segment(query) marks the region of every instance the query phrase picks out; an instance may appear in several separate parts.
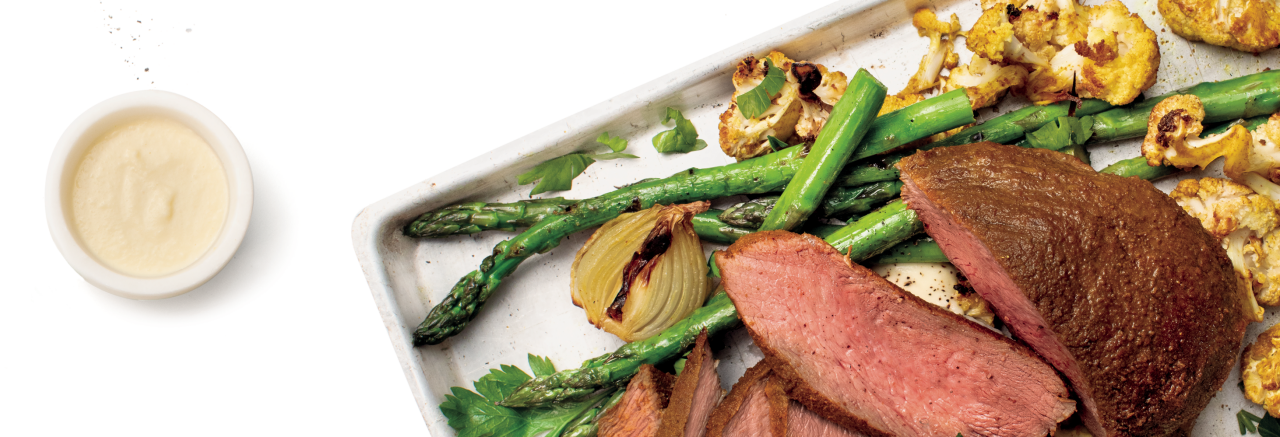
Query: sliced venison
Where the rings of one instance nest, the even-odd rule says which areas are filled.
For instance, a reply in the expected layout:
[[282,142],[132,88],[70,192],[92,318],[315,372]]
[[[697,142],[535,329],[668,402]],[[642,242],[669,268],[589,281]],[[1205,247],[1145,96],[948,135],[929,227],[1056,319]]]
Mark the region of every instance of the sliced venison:
[[716,257],[726,290],[754,340],[771,364],[773,373],[788,385],[788,395],[814,412],[852,430],[875,436],[1044,436],[1074,412],[1074,404],[1058,374],[1029,349],[957,315],[927,303],[854,263],[817,237],[780,232],[762,232],[746,236]]
[[694,346],[688,355],[684,369],[676,379],[669,404],[663,412],[661,425],[656,434],[660,437],[704,437],[709,416],[723,396],[719,376],[717,372],[718,362],[714,359],[704,331],[697,336]]
[[663,410],[669,402],[674,379],[670,374],[657,370],[654,366],[646,364],[641,366],[639,371],[630,381],[620,401],[601,415],[598,421],[599,435],[603,437],[655,437],[659,428]]
[[1068,378],[1082,403],[1082,420],[1095,436],[1154,436],[1174,434],[1188,428],[1227,378],[1245,333],[1244,290],[1220,244],[1167,196],[1145,181],[1098,173],[1075,158],[1052,151],[1005,146],[988,142],[919,152],[899,162],[907,204],[918,212],[928,231],[979,294],[990,303],[1012,333],[1042,355]]
[[861,437],[862,435],[848,430],[810,411],[798,402],[790,400],[785,392],[784,383],[778,378],[772,376],[768,364],[762,360],[747,371],[733,387],[729,395],[716,409],[708,426],[707,437],[739,436],[760,437]]
[[741,436],[786,437],[787,399],[781,385],[776,381],[770,382],[770,368],[762,362],[750,368],[746,372],[734,385],[727,396],[712,412],[707,428],[706,437],[730,437]]

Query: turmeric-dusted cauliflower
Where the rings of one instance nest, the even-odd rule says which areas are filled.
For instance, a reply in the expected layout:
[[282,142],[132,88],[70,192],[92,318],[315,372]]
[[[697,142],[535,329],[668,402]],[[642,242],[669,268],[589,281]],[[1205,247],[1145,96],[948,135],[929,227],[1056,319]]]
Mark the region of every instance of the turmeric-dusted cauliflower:
[[[1201,139],[1202,124],[1205,114],[1202,102],[1195,95],[1178,95],[1167,98],[1156,105],[1149,116],[1148,131],[1142,146],[1142,152],[1152,166],[1167,164],[1182,168],[1196,166],[1203,168],[1219,157],[1224,157],[1224,173],[1232,179],[1250,186],[1256,191],[1270,193],[1276,192],[1278,187],[1261,188],[1260,184],[1273,184],[1280,181],[1280,146],[1273,139],[1280,138],[1280,115],[1272,115],[1268,122],[1251,132],[1240,125],[1232,125],[1227,132]],[[1249,174],[1261,175],[1261,180],[1250,180]]]
[[1154,84],[1160,57],[1155,35],[1136,14],[1131,14],[1119,0],[1112,0],[1097,6],[1080,6],[1073,0],[1014,0],[1000,3],[991,2],[967,36],[967,46],[978,55],[1003,65],[1021,65],[1030,71],[1025,90],[1028,97],[1037,104],[1046,104],[1068,99],[1073,91],[1080,97],[1101,99],[1115,105],[1129,104],[1142,92]]
[[1001,66],[975,54],[969,64],[964,65],[951,69],[943,87],[944,92],[956,89],[964,89],[970,100],[973,109],[978,109],[994,105],[1008,90],[1020,91],[1025,84],[1028,74],[1026,68],[1020,65],[1011,65]]
[[923,8],[914,13],[912,23],[917,29],[919,36],[931,38],[927,54],[923,57],[917,71],[909,80],[908,85],[898,94],[922,94],[936,87],[942,70],[956,67],[959,57],[954,51],[954,40],[961,30],[958,18],[955,14],[951,15],[950,22],[939,21],[935,13],[931,9]]
[[1142,145],[1142,152],[1152,167],[1166,163],[1181,168],[1197,166],[1203,169],[1211,162],[1221,156],[1227,156],[1228,162],[1233,163],[1240,161],[1239,157],[1246,156],[1246,150],[1251,139],[1247,130],[1241,126],[1234,126],[1227,132],[1201,139],[1200,135],[1203,130],[1202,122],[1205,116],[1203,105],[1199,98],[1193,95],[1177,95],[1165,99],[1157,104],[1149,115],[1148,130]]
[[1275,183],[1280,183],[1280,113],[1272,115],[1265,124],[1251,132],[1251,142],[1249,147],[1247,160],[1229,168],[1228,177],[1239,178],[1230,174],[1249,173],[1256,173]]
[[[963,33],[956,15],[952,14],[949,22],[940,22],[934,12],[928,9],[920,9],[913,16],[913,23],[919,35],[931,38],[928,53],[923,57],[919,68],[902,91],[895,95],[887,96],[881,113],[887,113],[924,99],[925,94],[937,88],[944,92],[960,89],[965,89],[974,110],[994,105],[1009,89],[1020,90],[1027,78],[1027,69],[1017,65],[1001,66],[992,64],[985,59],[974,55],[969,65],[960,65],[954,47],[956,38]],[[949,70],[949,75],[942,75],[944,69]]]
[[1280,415],[1280,323],[1269,328],[1260,334],[1255,341],[1246,348],[1241,361],[1241,376],[1246,398],[1255,403],[1262,405],[1267,412],[1274,417]]
[[737,107],[737,96],[759,86],[767,74],[765,59],[748,57],[739,63],[732,79],[735,89],[732,105],[719,117],[720,148],[728,155],[743,160],[772,152],[767,137],[772,136],[789,144],[797,144],[815,138],[828,117],[833,106],[843,94],[849,81],[841,72],[829,72],[824,66],[805,62],[794,62],[776,50],[766,57],[772,64],[785,72],[786,81],[770,107],[756,118],[747,119]]
[[1262,321],[1263,311],[1259,304],[1270,306],[1280,305],[1280,233],[1276,230],[1280,222],[1280,213],[1276,209],[1276,204],[1266,196],[1257,194],[1247,186],[1230,180],[1215,178],[1204,178],[1199,180],[1189,179],[1181,181],[1170,195],[1189,214],[1198,219],[1207,231],[1221,241],[1236,271],[1241,277],[1248,291],[1246,301],[1255,321]]
[[1271,0],[1159,0],[1158,8],[1171,29],[1177,34],[1193,41],[1204,41],[1210,44],[1227,47],[1256,54],[1280,45],[1280,5]]

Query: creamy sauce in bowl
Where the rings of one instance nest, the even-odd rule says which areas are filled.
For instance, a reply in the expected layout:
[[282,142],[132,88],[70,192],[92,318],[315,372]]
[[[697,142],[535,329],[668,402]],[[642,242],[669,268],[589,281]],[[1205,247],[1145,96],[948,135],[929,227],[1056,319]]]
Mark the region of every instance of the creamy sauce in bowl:
[[107,131],[88,149],[76,170],[70,194],[69,224],[87,252],[108,267],[126,275],[138,277],[156,277],[174,273],[192,264],[208,251],[218,237],[226,220],[229,198],[226,173],[216,153],[202,137],[185,125],[169,118],[147,117],[120,124]]

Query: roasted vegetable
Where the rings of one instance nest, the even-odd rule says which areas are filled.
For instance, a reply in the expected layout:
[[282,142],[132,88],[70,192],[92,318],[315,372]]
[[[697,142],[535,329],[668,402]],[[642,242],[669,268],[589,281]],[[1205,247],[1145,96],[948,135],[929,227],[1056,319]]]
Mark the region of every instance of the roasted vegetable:
[[1001,65],[990,62],[988,59],[974,54],[968,64],[960,65],[950,70],[943,86],[944,92],[956,89],[964,89],[970,99],[974,110],[995,105],[1001,97],[1010,91],[1022,93],[1029,73],[1026,68],[1020,65]]
[[820,205],[821,201],[849,159],[858,148],[876,116],[886,94],[886,87],[864,69],[860,69],[848,85],[846,91],[831,112],[827,126],[818,135],[803,162],[780,196],[775,206],[765,218],[760,230],[789,230],[804,222]]
[[1262,332],[1253,343],[1249,344],[1244,353],[1241,362],[1241,378],[1246,398],[1253,402],[1262,405],[1271,416],[1280,416],[1280,324],[1276,324]]
[[[739,161],[769,153],[773,150],[766,137],[772,136],[789,144],[796,144],[812,140],[816,137],[829,116],[833,106],[844,93],[848,80],[842,73],[829,71],[822,65],[803,62],[795,62],[775,50],[765,58],[748,57],[740,61],[732,78],[735,89],[732,105],[720,116],[719,139],[722,150]],[[769,76],[770,67],[776,68],[786,79],[765,110],[755,117],[747,117],[739,108],[738,97],[759,87]]]
[[692,221],[694,216],[707,210],[710,204],[704,201],[684,205],[656,206],[639,212],[623,214],[600,227],[578,252],[572,265],[570,287],[574,304],[583,308],[592,324],[629,342],[646,339],[687,316],[705,302],[711,289],[701,243],[694,231]]
[[[992,64],[984,58],[974,55],[969,64],[959,65],[959,56],[954,52],[955,39],[963,33],[956,15],[952,14],[949,22],[940,21],[932,10],[923,7],[914,13],[912,23],[920,36],[930,38],[928,52],[922,58],[916,73],[910,78],[908,84],[898,94],[887,96],[880,113],[887,113],[924,99],[925,95],[936,90],[944,92],[963,89],[970,99],[971,106],[974,110],[994,105],[1009,90],[1021,90],[1027,76],[1027,71],[1024,67],[1016,65],[1001,66]],[[947,75],[942,74],[944,69],[949,71]]]
[[1098,98],[1115,105],[1126,105],[1154,84],[1160,56],[1155,33],[1118,1],[1112,0],[1097,6],[1080,6],[1073,0],[1015,0],[1011,3],[994,4],[987,8],[967,36],[966,45],[977,54],[1001,65],[1021,65],[1031,71],[1024,91],[1035,104],[1045,104],[1068,99],[1074,90],[1080,98]]
[[1150,115],[1148,125],[1148,132],[1142,144],[1142,152],[1152,166],[1166,164],[1181,168],[1197,166],[1203,169],[1211,162],[1221,156],[1228,156],[1228,162],[1237,163],[1240,157],[1245,155],[1250,138],[1248,131],[1238,125],[1225,133],[1204,138],[1199,138],[1203,129],[1202,122],[1205,116],[1204,108],[1197,97],[1192,95],[1178,95],[1164,100],[1155,106]]
[[1280,4],[1270,0],[1159,0],[1158,9],[1171,29],[1177,34],[1193,41],[1201,41],[1256,54],[1280,45]]
[[1199,220],[1212,235],[1220,239],[1236,271],[1242,279],[1247,291],[1247,306],[1254,321],[1262,321],[1263,311],[1259,304],[1270,306],[1280,305],[1280,233],[1274,231],[1280,223],[1280,215],[1274,202],[1266,196],[1257,194],[1247,186],[1226,179],[1204,178],[1199,180],[1187,179],[1180,182],[1170,196],[1191,215]]
[[922,58],[917,71],[910,79],[899,95],[908,94],[915,94],[922,95],[938,86],[940,75],[944,69],[950,69],[956,67],[958,63],[958,56],[954,50],[955,40],[961,30],[957,15],[951,14],[949,22],[940,21],[932,10],[923,7],[914,13],[912,23],[921,37],[928,37],[930,41],[927,53]]

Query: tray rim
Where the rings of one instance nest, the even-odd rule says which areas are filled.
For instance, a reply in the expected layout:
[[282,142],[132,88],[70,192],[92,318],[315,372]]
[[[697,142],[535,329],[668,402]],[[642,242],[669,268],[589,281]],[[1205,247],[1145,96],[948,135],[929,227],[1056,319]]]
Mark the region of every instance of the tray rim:
[[410,389],[425,422],[429,425],[441,414],[427,399],[430,387],[426,380],[418,351],[412,344],[411,331],[418,322],[405,321],[399,309],[379,247],[384,236],[400,229],[391,219],[412,210],[427,209],[435,196],[478,183],[485,167],[508,168],[556,145],[557,139],[570,136],[576,131],[593,130],[624,114],[643,107],[647,104],[716,76],[732,74],[734,63],[748,55],[762,55],[774,48],[835,24],[854,15],[868,11],[893,0],[841,0],[818,9],[641,85],[521,137],[496,149],[408,187],[367,206],[355,217],[352,227],[352,240],[356,257],[364,273],[375,303]]

